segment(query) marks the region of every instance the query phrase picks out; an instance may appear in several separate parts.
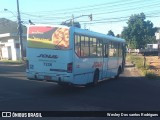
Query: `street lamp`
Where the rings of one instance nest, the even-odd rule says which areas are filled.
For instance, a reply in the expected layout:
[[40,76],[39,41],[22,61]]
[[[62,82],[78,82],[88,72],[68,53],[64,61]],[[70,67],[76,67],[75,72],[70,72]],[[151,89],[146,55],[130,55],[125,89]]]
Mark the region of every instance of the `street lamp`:
[[18,17],[15,15],[16,14],[11,11],[5,8],[4,7],[4,11],[9,12],[12,14],[14,15],[12,16]]

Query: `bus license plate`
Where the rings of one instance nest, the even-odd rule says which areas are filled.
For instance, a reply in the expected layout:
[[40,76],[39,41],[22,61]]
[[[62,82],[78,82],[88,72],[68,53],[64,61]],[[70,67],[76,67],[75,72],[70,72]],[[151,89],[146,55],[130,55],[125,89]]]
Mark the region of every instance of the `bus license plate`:
[[44,79],[47,80],[51,80],[51,76],[44,76]]

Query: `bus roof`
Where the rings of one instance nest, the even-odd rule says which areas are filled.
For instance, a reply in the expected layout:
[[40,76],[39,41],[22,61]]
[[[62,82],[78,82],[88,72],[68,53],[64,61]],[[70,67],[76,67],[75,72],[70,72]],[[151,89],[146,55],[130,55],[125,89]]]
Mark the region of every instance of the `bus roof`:
[[125,40],[121,38],[116,37],[105,34],[100,33],[92,31],[85,29],[78,28],[76,27],[71,27],[73,26],[69,27],[64,25],[56,25],[42,24],[38,24],[34,25],[29,25],[26,27],[39,26],[54,27],[67,28],[72,30],[76,33],[82,34],[85,35],[99,38],[106,39],[113,41],[120,42],[125,42]]
[[37,26],[41,27],[39,26],[44,27],[42,26],[47,27],[54,27],[67,28],[69,29],[70,27],[62,25],[55,25],[43,24],[37,24],[35,25],[29,25],[26,27],[32,27]]
[[76,33],[77,33],[89,36],[100,38],[109,40],[117,42],[125,42],[125,40],[121,38],[116,37],[109,35],[96,32],[85,29],[82,29],[74,27],[73,28],[75,32]]

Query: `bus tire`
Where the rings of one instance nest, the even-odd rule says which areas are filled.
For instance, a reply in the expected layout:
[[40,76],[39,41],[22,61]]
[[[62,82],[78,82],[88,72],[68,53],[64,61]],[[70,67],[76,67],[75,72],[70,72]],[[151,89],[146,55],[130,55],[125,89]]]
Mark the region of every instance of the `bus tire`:
[[118,79],[120,74],[122,70],[121,71],[121,67],[120,65],[117,72],[117,76],[116,74],[115,79]]
[[93,80],[93,85],[97,85],[99,78],[99,70],[97,68],[94,73]]

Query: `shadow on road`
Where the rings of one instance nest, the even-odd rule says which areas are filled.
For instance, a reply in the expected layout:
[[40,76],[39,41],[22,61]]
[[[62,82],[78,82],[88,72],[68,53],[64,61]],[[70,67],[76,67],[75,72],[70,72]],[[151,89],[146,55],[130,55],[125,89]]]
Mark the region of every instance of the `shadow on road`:
[[29,80],[27,80],[25,76],[25,70],[24,66],[6,66],[0,65],[0,67],[4,67],[0,71],[0,110],[30,110],[55,111],[59,110],[74,111],[78,110],[79,111],[121,111],[160,111],[160,103],[159,105],[160,98],[159,94],[160,88],[160,80],[149,80],[142,76],[138,76],[132,73],[137,71],[129,68],[131,67],[126,67],[125,72],[121,75],[119,79],[111,79],[104,81],[100,82],[97,86],[84,87],[62,86],[58,85],[55,83],[51,83]]

